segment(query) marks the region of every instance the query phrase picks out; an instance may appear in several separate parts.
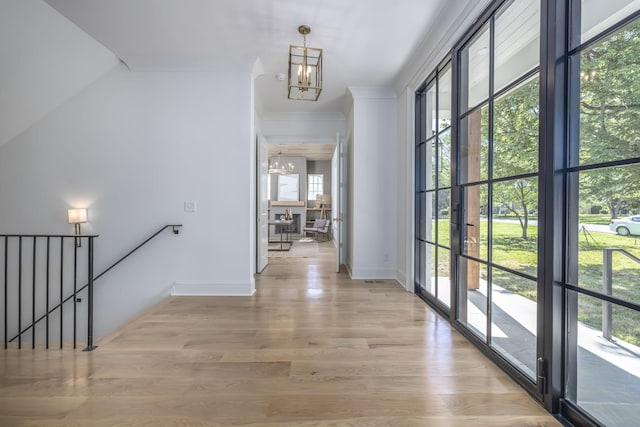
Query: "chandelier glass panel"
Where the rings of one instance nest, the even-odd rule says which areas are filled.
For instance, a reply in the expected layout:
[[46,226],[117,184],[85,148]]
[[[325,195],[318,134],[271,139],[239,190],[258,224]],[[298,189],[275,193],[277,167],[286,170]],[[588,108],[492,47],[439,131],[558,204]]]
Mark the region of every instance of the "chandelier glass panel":
[[303,36],[303,46],[298,46],[290,45],[289,52],[288,87],[288,99],[315,101],[317,100],[322,90],[322,49],[312,48],[306,46],[306,35],[311,32],[310,26],[302,25],[298,29],[299,33]]

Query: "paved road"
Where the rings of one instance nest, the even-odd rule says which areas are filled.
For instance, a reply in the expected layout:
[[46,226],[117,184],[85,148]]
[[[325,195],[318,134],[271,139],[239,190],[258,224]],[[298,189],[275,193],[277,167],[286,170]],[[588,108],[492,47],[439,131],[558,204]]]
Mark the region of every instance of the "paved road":
[[[591,224],[579,224],[580,231],[584,230],[583,229],[589,232],[594,232],[612,234],[617,234],[609,229],[609,225]],[[494,219],[495,222],[519,223],[519,221],[514,219]],[[536,226],[538,222],[535,220],[529,220],[529,225]]]

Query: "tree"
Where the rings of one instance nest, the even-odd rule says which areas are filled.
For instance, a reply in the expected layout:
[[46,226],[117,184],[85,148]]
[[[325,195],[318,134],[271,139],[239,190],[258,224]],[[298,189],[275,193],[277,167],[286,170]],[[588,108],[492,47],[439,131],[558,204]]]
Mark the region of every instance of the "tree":
[[[539,85],[537,76],[496,100],[494,104],[493,163],[493,179],[538,172],[539,122]],[[538,193],[537,179],[516,179],[511,181],[501,182],[493,184],[493,208],[503,208],[515,215],[521,226],[523,240],[528,238],[527,230],[531,213],[537,205]]]
[[[607,39],[582,52],[580,59],[580,141],[579,160],[580,164],[592,164],[638,157],[640,153],[640,67],[637,59],[640,55],[640,20],[622,29]],[[621,209],[638,206],[640,199],[640,169],[636,166],[619,166],[600,170],[595,170],[582,173],[580,177],[580,196],[594,204],[602,204],[608,207],[612,219],[617,218]]]

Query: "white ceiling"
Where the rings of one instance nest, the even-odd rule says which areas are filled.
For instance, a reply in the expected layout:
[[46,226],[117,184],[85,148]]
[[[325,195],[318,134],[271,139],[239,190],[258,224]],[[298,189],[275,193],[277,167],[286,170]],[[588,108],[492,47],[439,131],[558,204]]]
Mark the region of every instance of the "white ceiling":
[[[165,67],[169,69],[198,70],[221,64],[247,64],[259,57],[265,72],[256,82],[258,109],[264,113],[295,112],[339,112],[344,110],[344,95],[348,86],[391,86],[410,57],[411,52],[424,40],[437,17],[447,5],[459,7],[468,4],[469,0],[289,0],[45,0],[55,9],[133,68]],[[317,102],[294,101],[286,99],[286,82],[276,81],[275,74],[287,72],[288,48],[289,44],[301,44],[302,39],[296,29],[301,24],[311,25],[312,32],[307,38],[307,45],[324,49],[324,89]]]

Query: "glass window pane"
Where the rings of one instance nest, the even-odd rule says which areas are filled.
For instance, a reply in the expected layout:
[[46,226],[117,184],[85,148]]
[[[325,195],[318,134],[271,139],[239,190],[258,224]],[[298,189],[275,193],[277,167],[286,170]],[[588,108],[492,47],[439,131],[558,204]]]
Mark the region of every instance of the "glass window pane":
[[[567,362],[575,368],[576,380],[574,384],[568,382],[567,397],[600,421],[603,425],[620,426],[638,425],[638,395],[640,388],[640,354],[637,349],[640,344],[640,312],[615,305],[611,307],[614,341],[609,341],[603,338],[602,318],[604,301],[585,295],[578,295],[577,300],[577,325],[570,325],[571,330],[577,330],[577,350],[575,356]],[[571,298],[576,298],[575,293],[569,292]],[[572,384],[576,389],[571,389]]]
[[466,183],[475,182],[488,179],[488,108],[488,104],[472,112],[460,121],[460,134],[461,138],[460,157],[460,183]]
[[436,227],[437,201],[437,193],[434,191],[430,192],[426,193],[426,222],[425,220],[426,226],[425,240],[435,243],[436,241],[436,235],[435,231]]
[[487,270],[486,266],[475,261],[464,258],[460,258],[459,269],[459,284],[460,300],[464,302],[461,307],[459,315],[459,319],[462,323],[467,325],[472,332],[484,338],[487,334]]
[[461,101],[461,110],[464,112],[486,100],[489,94],[489,82],[490,34],[489,27],[485,26],[473,42],[467,47],[462,50],[460,58],[462,75],[465,76],[462,80]]
[[427,188],[427,175],[430,171],[428,165],[424,162],[426,162],[426,152],[427,148],[425,143],[424,143],[416,147],[416,191],[425,191]]
[[438,269],[437,292],[437,298],[448,307],[450,306],[450,278],[449,280],[450,250],[438,247]]
[[415,284],[421,288],[425,288],[425,262],[426,258],[425,254],[426,250],[426,243],[416,240],[415,249],[415,255],[414,278]]
[[443,246],[450,247],[450,205],[451,199],[449,190],[441,190],[437,192],[438,214],[438,244]]
[[537,277],[537,238],[538,234],[537,217],[538,187],[536,178],[531,178],[495,183],[493,189],[492,248],[492,262],[514,270],[528,274],[533,277]]
[[[639,238],[640,234],[640,165],[630,165],[584,171],[579,174],[579,208],[580,206],[578,245],[578,285],[594,291],[601,292],[629,301],[640,303],[640,264],[632,258],[640,258]],[[610,280],[605,283],[605,276]]]
[[540,55],[540,0],[519,0],[513,2],[497,16],[495,23],[495,57],[494,90],[497,92],[516,79],[538,66]]
[[492,272],[492,279],[491,344],[513,364],[531,378],[535,378],[537,320],[537,282],[526,279],[493,267]]
[[[640,20],[637,20],[599,43],[582,52],[580,58],[580,141],[579,160],[580,164],[590,164],[636,157],[640,156],[640,86],[639,82],[640,66]],[[572,159],[572,164],[576,165],[576,159]]]
[[607,1],[599,0],[582,0],[580,4],[581,20],[580,43],[587,41],[616,23],[640,9],[640,1],[636,0],[611,0]]
[[425,280],[423,284],[422,288],[431,294],[435,296],[436,282],[436,246],[432,244],[427,243],[424,248],[425,248],[424,258],[425,272]]
[[427,141],[426,145],[427,155],[427,159],[426,157],[428,163],[427,167],[428,171],[427,178],[427,189],[435,189],[437,182],[436,183],[437,167],[436,161],[437,155],[437,139],[438,138],[434,137]]
[[438,150],[437,154],[438,158],[438,188],[444,188],[451,187],[451,135],[450,128],[444,132],[439,134],[438,139]]
[[436,119],[437,106],[436,103],[436,87],[435,80],[427,90],[426,95],[426,107],[425,111],[426,117],[425,124],[426,122],[426,133],[425,137],[428,138],[432,137],[435,133],[437,124]]
[[451,126],[451,110],[452,88],[452,79],[451,66],[449,64],[442,72],[441,70],[438,81],[438,130],[441,131],[447,129]]
[[476,258],[488,260],[488,224],[487,220],[488,208],[488,185],[477,185],[464,188],[464,205],[462,231],[462,235],[464,240],[463,253]]
[[494,165],[493,174],[494,178],[504,177],[534,172],[538,171],[539,121],[539,91],[537,76],[513,89],[496,100],[494,106]]
[[423,240],[427,240],[427,216],[428,208],[426,200],[427,200],[427,193],[418,193],[416,196],[416,228],[415,232],[418,239]]
[[317,196],[324,194],[323,179],[324,175],[320,174],[308,174],[308,183],[307,200],[312,201],[316,201]]

